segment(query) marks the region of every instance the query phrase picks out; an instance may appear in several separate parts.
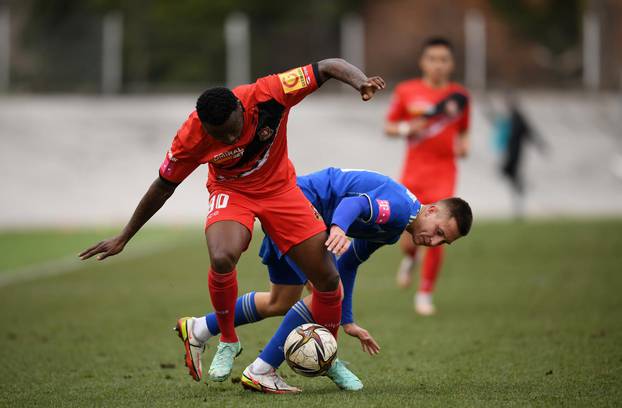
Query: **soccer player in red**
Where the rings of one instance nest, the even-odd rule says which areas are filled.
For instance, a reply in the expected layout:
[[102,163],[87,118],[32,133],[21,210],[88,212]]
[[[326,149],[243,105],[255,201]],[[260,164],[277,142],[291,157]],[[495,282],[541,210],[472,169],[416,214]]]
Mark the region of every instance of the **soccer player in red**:
[[[260,220],[265,231],[271,236],[281,252],[291,256],[314,285],[311,309],[314,319],[335,333],[339,329],[341,314],[342,287],[334,264],[324,245],[327,240],[326,227],[296,184],[295,170],[287,155],[287,122],[290,109],[332,77],[355,88],[365,102],[386,85],[380,76],[369,78],[357,68],[342,59],[327,59],[278,74],[261,78],[252,84],[238,86],[232,90],[218,87],[206,90],[197,100],[196,108],[178,131],[160,168],[159,175],[142,198],[128,223],[119,235],[94,245],[81,253],[80,258],[86,259],[98,254],[99,261],[119,253],[144,224],[159,210],[181,182],[201,164],[209,163],[208,181],[209,204],[205,233],[210,259],[208,278],[209,293],[221,332],[221,338],[209,372],[210,379],[223,382],[230,374],[234,359],[242,350],[234,328],[234,310],[237,297],[237,261],[250,244],[255,216]],[[176,327],[188,351],[192,327]],[[201,368],[190,366],[191,373],[197,382],[202,376]]]
[[[386,121],[385,131],[388,136],[405,138],[407,142],[406,158],[400,181],[424,203],[432,203],[454,195],[456,180],[456,157],[466,157],[469,151],[468,129],[469,125],[469,98],[466,89],[449,79],[454,68],[453,48],[450,42],[443,38],[429,38],[422,47],[419,63],[423,77],[400,82],[396,87]],[[418,292],[415,297],[415,309],[419,314],[428,315],[434,314],[435,308],[432,302],[432,293],[442,263],[444,247],[439,246],[426,250],[422,266]],[[397,276],[398,286],[407,287],[411,286],[413,270],[416,265],[417,248],[410,239],[402,238],[401,247],[404,254]]]

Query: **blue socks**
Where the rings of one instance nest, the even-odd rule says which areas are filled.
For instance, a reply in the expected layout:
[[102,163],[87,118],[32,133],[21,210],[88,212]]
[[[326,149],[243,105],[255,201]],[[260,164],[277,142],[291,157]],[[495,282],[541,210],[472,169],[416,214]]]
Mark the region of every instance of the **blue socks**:
[[[310,311],[302,300],[294,304],[284,317],[282,322],[274,335],[258,357],[272,366],[272,367],[277,368],[281,365],[284,360],[284,345],[287,337],[293,329],[303,324],[314,322]],[[237,320],[237,307],[236,309],[236,322]]]
[[[263,319],[258,313],[254,302],[255,292],[250,292],[239,297],[236,302],[235,309],[234,325],[238,326],[259,321]],[[205,316],[208,329],[212,336],[219,334],[220,331],[215,313],[211,313]]]

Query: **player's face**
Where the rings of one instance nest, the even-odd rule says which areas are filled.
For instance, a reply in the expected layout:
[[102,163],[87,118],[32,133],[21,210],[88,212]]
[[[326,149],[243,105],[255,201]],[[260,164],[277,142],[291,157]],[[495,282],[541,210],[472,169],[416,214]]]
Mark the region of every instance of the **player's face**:
[[436,205],[431,205],[426,207],[420,216],[421,218],[413,229],[412,238],[415,245],[432,247],[444,244],[450,244],[460,237],[456,220],[449,215],[448,211]]
[[420,60],[420,67],[423,73],[424,77],[428,78],[434,82],[448,81],[454,67],[454,63],[451,50],[445,46],[441,45],[437,45],[435,46],[430,46],[425,49]]
[[238,141],[242,135],[242,131],[244,122],[243,109],[239,101],[236,110],[232,112],[227,120],[222,124],[217,126],[204,123],[202,124],[206,132],[222,143],[232,145]]

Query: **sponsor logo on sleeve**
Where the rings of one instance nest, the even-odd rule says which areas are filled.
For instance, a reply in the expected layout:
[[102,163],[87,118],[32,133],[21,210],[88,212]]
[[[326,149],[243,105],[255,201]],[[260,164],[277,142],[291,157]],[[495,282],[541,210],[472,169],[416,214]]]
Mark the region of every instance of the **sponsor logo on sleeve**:
[[169,150],[167,154],[168,159],[173,162],[177,162],[178,159],[175,157],[174,156],[171,150]]
[[278,74],[283,90],[285,94],[291,93],[309,86],[309,82],[308,77],[305,76],[302,68],[301,67],[279,74]]
[[173,172],[174,168],[174,164],[177,162],[177,158],[174,157],[171,150],[169,150],[165,159],[160,168],[160,173],[164,176],[171,176]]
[[388,200],[383,200],[377,199],[376,201],[378,205],[378,215],[375,221],[376,224],[383,224],[387,223],[390,217],[391,209],[390,210],[390,205]]

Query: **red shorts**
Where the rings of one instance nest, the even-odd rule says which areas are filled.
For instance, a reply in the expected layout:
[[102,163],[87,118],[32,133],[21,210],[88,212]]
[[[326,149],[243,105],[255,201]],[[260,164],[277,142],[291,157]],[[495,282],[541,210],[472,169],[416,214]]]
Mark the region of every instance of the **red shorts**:
[[327,229],[319,214],[297,186],[288,190],[268,196],[259,197],[242,194],[236,191],[224,189],[220,186],[210,193],[209,206],[205,229],[218,221],[235,221],[245,226],[252,235],[255,216],[259,219],[265,232],[270,236],[284,255],[292,247]]

